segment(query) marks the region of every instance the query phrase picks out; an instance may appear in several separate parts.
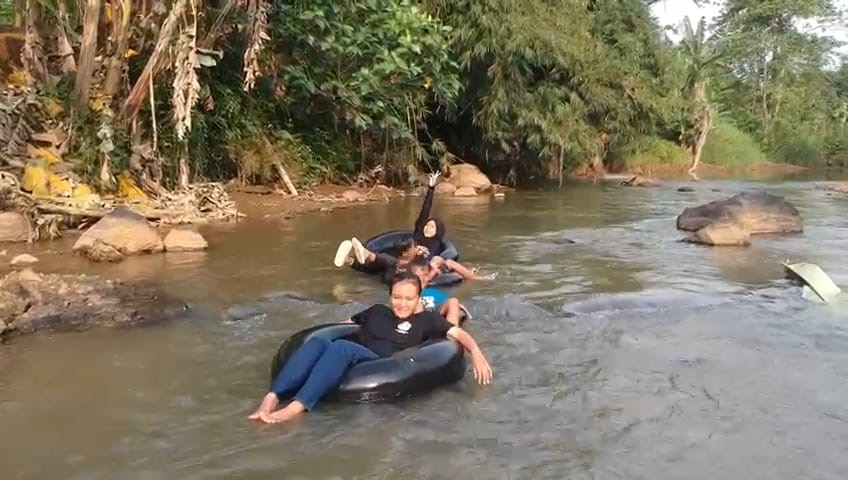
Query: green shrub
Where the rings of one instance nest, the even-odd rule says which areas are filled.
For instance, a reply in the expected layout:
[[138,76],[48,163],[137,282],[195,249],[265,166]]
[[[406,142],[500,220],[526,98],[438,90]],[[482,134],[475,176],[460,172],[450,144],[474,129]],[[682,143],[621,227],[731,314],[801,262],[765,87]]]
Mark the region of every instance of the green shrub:
[[768,161],[766,156],[752,137],[729,122],[719,119],[709,134],[703,151],[702,162],[715,165],[735,168],[751,166]]
[[638,169],[647,170],[662,168],[684,168],[688,166],[691,158],[686,149],[671,141],[656,137],[643,137],[617,150],[610,153],[608,165],[612,171],[630,171]]

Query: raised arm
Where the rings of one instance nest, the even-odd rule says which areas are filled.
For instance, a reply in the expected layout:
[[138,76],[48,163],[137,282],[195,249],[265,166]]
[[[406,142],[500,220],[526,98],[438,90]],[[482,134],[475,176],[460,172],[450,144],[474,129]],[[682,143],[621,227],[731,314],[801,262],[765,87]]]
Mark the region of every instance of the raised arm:
[[461,328],[454,326],[447,331],[447,337],[454,339],[460,343],[470,355],[475,378],[481,385],[487,385],[491,382],[493,375],[492,369],[485,356],[472,336]]
[[430,217],[430,213],[432,206],[433,199],[436,182],[441,172],[437,172],[429,176],[429,186],[427,191],[418,217],[415,223],[414,231],[423,234],[423,229],[425,224]]

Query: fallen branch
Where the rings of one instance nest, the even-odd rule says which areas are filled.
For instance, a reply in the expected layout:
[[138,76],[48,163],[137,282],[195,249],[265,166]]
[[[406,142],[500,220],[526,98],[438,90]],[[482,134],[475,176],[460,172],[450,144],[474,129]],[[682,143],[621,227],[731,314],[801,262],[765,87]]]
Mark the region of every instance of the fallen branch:
[[280,176],[293,196],[298,196],[298,192],[283,166],[279,160],[275,160],[274,164]]

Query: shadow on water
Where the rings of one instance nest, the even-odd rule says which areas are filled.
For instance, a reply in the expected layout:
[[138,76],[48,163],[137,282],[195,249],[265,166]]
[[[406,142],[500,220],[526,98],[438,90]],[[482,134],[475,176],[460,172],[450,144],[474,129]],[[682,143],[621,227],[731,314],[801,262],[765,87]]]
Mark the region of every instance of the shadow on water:
[[[194,306],[191,320],[129,331],[94,330],[80,334],[23,337],[0,350],[0,470],[18,478],[455,478],[473,473],[474,478],[847,478],[848,462],[842,454],[848,442],[848,335],[845,309],[806,303],[785,279],[779,263],[787,258],[818,263],[841,285],[848,285],[848,269],[841,260],[848,235],[842,216],[848,200],[831,196],[807,183],[698,182],[694,192],[680,193],[671,181],[658,190],[577,185],[558,191],[511,193],[504,200],[439,198],[436,203],[466,263],[501,272],[496,283],[470,282],[451,290],[470,307],[475,318],[468,326],[493,361],[495,384],[480,389],[468,374],[460,383],[404,402],[378,405],[325,405],[290,425],[262,427],[245,420],[267,386],[271,357],[285,337],[312,324],[343,319],[372,302],[386,301],[386,289],[373,279],[331,265],[331,255],[340,239],[411,226],[420,198],[280,221],[268,216],[250,219],[236,228],[205,227],[212,249],[204,254],[137,257],[121,264],[90,266],[95,272],[119,278],[155,280]],[[755,187],[784,196],[799,208],[806,221],[804,235],[755,239],[748,249],[713,249],[680,243],[673,219],[684,208]],[[43,246],[16,247],[36,253],[45,269],[74,271],[84,264],[68,252],[71,238]]]

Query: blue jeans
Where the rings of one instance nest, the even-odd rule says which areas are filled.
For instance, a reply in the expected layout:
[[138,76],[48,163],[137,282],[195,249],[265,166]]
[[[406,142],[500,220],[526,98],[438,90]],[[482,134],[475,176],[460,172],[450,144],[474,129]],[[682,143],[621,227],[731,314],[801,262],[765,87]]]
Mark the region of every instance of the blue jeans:
[[377,359],[378,355],[362,345],[346,340],[338,340],[332,341],[320,338],[312,338],[306,342],[291,356],[272,383],[271,391],[280,397],[298,390],[293,397],[311,411],[319,400],[332,389],[337,386],[348,369],[354,365],[366,360]]

